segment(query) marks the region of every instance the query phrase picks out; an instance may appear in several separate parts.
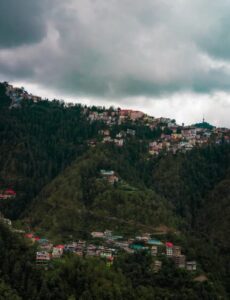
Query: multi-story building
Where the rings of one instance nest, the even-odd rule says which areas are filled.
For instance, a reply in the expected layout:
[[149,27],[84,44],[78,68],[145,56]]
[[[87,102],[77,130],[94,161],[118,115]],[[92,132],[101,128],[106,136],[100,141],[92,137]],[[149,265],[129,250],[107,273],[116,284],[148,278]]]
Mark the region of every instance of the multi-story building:
[[180,256],[181,254],[181,247],[179,246],[173,246],[173,256]]
[[173,244],[170,242],[166,242],[165,246],[166,244],[166,255],[169,256],[173,256]]
[[50,259],[50,254],[48,252],[44,251],[40,252],[36,252],[36,264],[39,265],[47,265],[49,263]]
[[173,256],[173,259],[177,268],[185,268],[186,256],[184,255],[180,255],[178,256]]

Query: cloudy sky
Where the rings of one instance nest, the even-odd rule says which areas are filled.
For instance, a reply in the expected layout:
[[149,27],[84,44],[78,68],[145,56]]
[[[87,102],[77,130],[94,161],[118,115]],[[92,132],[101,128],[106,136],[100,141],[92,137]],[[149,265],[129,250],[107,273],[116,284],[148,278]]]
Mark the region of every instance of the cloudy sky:
[[88,104],[111,105],[139,109],[155,116],[165,116],[176,118],[178,122],[190,123],[200,121],[204,115],[207,121],[219,126],[230,126],[230,6],[230,0],[209,1],[205,0],[84,0],[41,0],[37,1],[19,0],[0,0],[0,81],[5,80],[24,87],[31,92],[51,98],[61,98],[69,101],[83,102]]

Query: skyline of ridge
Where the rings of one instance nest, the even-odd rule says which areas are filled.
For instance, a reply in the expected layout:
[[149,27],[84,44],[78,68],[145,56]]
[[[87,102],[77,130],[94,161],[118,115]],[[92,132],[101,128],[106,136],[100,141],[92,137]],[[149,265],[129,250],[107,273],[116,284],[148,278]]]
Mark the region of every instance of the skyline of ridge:
[[87,0],[68,0],[64,2],[59,0],[20,1],[20,7],[17,0],[2,0],[0,4],[0,79],[26,86],[37,93],[69,100],[74,99],[91,104],[123,106],[150,112],[158,116],[165,114],[181,123],[186,122],[193,123],[198,121],[204,113],[207,119],[216,126],[230,126],[230,36],[228,31],[230,16],[230,2],[226,0],[211,3],[207,0],[168,1],[152,0],[127,0],[123,1]]

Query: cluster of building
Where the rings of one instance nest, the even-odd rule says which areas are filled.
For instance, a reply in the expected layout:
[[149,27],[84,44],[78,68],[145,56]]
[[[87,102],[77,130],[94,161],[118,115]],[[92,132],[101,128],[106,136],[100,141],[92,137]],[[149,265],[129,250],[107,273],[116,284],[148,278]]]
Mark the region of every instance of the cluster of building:
[[139,111],[124,109],[119,109],[121,108],[115,109],[109,109],[107,110],[100,107],[97,107],[99,108],[95,111],[94,111],[89,108],[88,108],[84,111],[88,118],[91,122],[96,121],[102,121],[106,124],[110,126],[113,125],[119,125],[123,123],[124,121],[129,120],[134,122],[138,120],[143,119],[145,115],[143,112]]
[[[113,138],[111,137],[111,133],[109,129],[101,130],[100,129],[98,133],[99,139],[103,144],[110,144],[108,143],[114,144],[119,147],[123,147],[125,143],[126,138],[129,137],[133,137],[136,135],[136,131],[133,129],[128,128],[127,130],[123,130],[116,134],[117,135]],[[92,139],[94,140],[90,140],[88,143],[89,146],[94,147],[97,145],[98,141],[97,139]]]
[[107,230],[104,232],[92,232],[91,235],[93,238],[97,238],[102,239],[115,250],[120,249],[128,253],[132,253],[140,251],[146,251],[150,252],[155,259],[153,264],[153,268],[156,273],[161,269],[162,265],[161,257],[166,256],[174,261],[176,267],[185,269],[189,271],[197,271],[197,266],[196,261],[187,261],[185,256],[182,252],[181,246],[175,245],[171,242],[163,242],[157,239],[152,238],[150,233],[146,233],[142,235],[131,238],[126,239],[122,236],[112,234],[112,231]]
[[126,137],[135,136],[136,132],[135,130],[131,129],[128,128],[126,131],[120,131],[120,132],[116,134],[115,138],[112,138],[110,135],[110,131],[109,129],[103,130],[101,130],[98,132],[100,137],[101,135],[102,137],[102,143],[113,143],[117,146],[119,147],[123,147],[125,142]]
[[0,213],[0,222],[10,227],[12,231],[17,232],[24,235],[24,237],[33,243],[37,243],[36,262],[36,266],[47,266],[52,260],[59,259],[66,253],[71,253],[83,257],[98,257],[104,259],[108,267],[112,265],[115,258],[119,255],[120,251],[130,254],[141,251],[147,251],[154,257],[152,269],[157,272],[162,268],[162,257],[167,257],[173,260],[177,268],[182,268],[191,271],[197,271],[197,266],[196,261],[187,261],[185,256],[182,252],[181,246],[175,245],[170,242],[163,242],[157,239],[151,237],[151,234],[147,233],[131,238],[125,238],[121,235],[114,235],[111,230],[99,231],[95,231],[91,232],[91,239],[86,241],[82,240],[62,244],[54,245],[51,241],[46,238],[41,238],[32,233],[26,233],[22,230],[12,229],[12,224],[11,220],[7,219]]
[[66,244],[64,250],[67,252],[74,253],[79,256],[89,257],[91,256],[96,257],[105,258],[108,264],[109,262],[111,265],[114,259],[114,256],[116,253],[115,249],[109,247],[105,245],[96,245],[93,243],[86,243],[86,241],[79,241],[77,242],[73,242],[69,244]]
[[[175,153],[179,151],[184,152],[191,150],[195,147],[198,147],[203,145],[207,145],[213,143],[217,144],[226,143],[230,143],[230,130],[225,128],[210,128],[191,126],[179,126],[175,124],[172,126],[167,127],[168,133],[166,134],[162,133],[160,138],[156,140],[149,143],[149,154],[153,155],[157,155],[163,151]],[[162,128],[164,130],[166,129]]]
[[195,146],[199,146],[204,144],[208,144],[211,133],[209,130],[202,128],[197,128],[192,126],[182,127],[175,125],[172,127],[168,127],[168,134],[162,133],[160,138],[156,140],[149,143],[149,154],[154,155],[158,155],[162,150],[175,153],[179,151],[185,152],[191,150]]
[[[83,111],[87,118],[90,122],[101,121],[107,126],[108,129],[100,130],[98,134],[102,139],[101,143],[113,143],[119,147],[123,147],[126,139],[129,136],[135,136],[136,132],[132,129],[128,129],[125,131],[118,132],[115,137],[111,138],[110,128],[114,125],[120,125],[125,122],[137,123],[147,127],[151,130],[160,129],[162,133],[160,138],[150,141],[149,142],[148,151],[150,155],[157,155],[163,151],[172,153],[189,151],[195,147],[209,144],[210,143],[214,143],[219,144],[224,142],[226,143],[230,143],[230,130],[225,128],[220,128],[200,126],[181,126],[176,124],[175,120],[168,118],[161,117],[159,118],[155,118],[140,111],[126,109],[114,108],[106,109],[102,107],[85,107]],[[41,101],[41,97],[30,94],[22,88],[13,87],[13,86],[5,82],[6,91],[6,95],[10,97],[12,101],[10,107],[11,108],[15,108],[20,107],[22,99],[23,100],[29,99],[35,102]],[[94,148],[99,140],[89,140],[89,145]]]
[[23,87],[19,88],[9,84],[6,81],[4,84],[6,88],[6,95],[10,98],[12,102],[11,103],[10,108],[17,108],[21,107],[21,101],[24,100],[32,100],[35,102],[37,102],[41,100],[41,97],[40,97],[30,94],[26,91],[25,91]]
[[96,110],[89,107],[87,107],[84,111],[84,113],[87,117],[90,122],[98,121],[102,121],[107,125],[110,127],[113,125],[120,125],[125,122],[130,121],[128,122],[134,123],[138,121],[141,125],[142,124],[151,129],[154,129],[160,126],[174,126],[175,124],[175,120],[172,120],[168,118],[162,118],[164,117],[157,118],[148,115],[140,111],[135,111],[137,110],[114,108],[106,109],[102,107],[97,107]]
[[196,271],[197,267],[196,261],[188,261],[186,260],[186,256],[181,252],[181,248],[182,247],[178,246],[172,244],[174,243],[168,242],[165,243],[166,249],[166,256],[172,258],[177,268],[185,268],[189,271]]
[[[99,111],[92,111],[88,107],[86,111],[88,118],[91,122],[96,121],[103,121],[108,126],[107,129],[101,130],[97,133],[102,137],[102,143],[113,143],[121,148],[124,144],[127,136],[135,136],[135,130],[131,129],[117,133],[116,137],[111,138],[110,127],[113,125],[119,125],[126,121],[136,123],[137,120],[140,125],[147,127],[152,131],[158,129],[162,133],[160,137],[149,142],[148,151],[150,155],[157,155],[162,152],[172,152],[172,153],[189,151],[196,147],[207,145],[211,143],[220,144],[224,142],[226,143],[230,143],[230,130],[226,128],[218,128],[210,126],[204,126],[209,124],[206,124],[203,118],[203,124],[191,126],[178,125],[175,121],[169,118],[156,118],[147,115],[139,111],[117,109],[103,110],[103,108]],[[89,142],[90,146],[95,146],[97,142],[94,140]]]
[[7,199],[11,199],[16,197],[16,193],[13,189],[9,188],[5,189],[0,190],[0,200],[3,199],[3,200]]
[[71,253],[79,256],[90,257],[90,256],[99,257],[105,259],[108,266],[110,266],[113,262],[115,251],[115,249],[112,249],[106,246],[100,245],[96,245],[92,243],[87,243],[86,241],[80,240],[76,242],[71,242],[66,244],[52,245],[54,244],[45,238],[40,238],[36,236],[32,233],[28,233],[24,235],[28,239],[33,243],[37,243],[38,246],[36,254],[36,264],[39,266],[47,266],[50,261],[54,259],[58,259],[62,257],[66,253]]

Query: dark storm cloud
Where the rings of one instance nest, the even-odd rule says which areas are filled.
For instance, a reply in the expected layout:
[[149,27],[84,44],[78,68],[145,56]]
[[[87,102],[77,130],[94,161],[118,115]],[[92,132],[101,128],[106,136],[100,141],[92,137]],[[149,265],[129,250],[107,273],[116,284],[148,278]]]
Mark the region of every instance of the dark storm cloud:
[[204,0],[176,0],[172,1],[154,0],[78,0],[56,1],[1,0],[0,5],[0,49],[0,74],[8,80],[28,81],[40,84],[47,88],[57,89],[63,92],[79,95],[87,95],[98,97],[121,99],[125,97],[146,96],[150,97],[187,91],[195,91],[201,93],[210,93],[217,90],[229,91],[230,73],[230,36],[228,32],[230,16],[230,3],[226,0],[215,2]]
[[30,0],[0,0],[0,48],[16,47],[25,44],[39,42],[43,38],[46,33],[46,29],[44,17],[44,13],[46,8],[43,0],[36,1]]
[[[230,24],[230,2],[226,0],[227,1],[217,1],[210,4],[211,8],[212,8],[212,12],[209,16],[210,20],[207,24],[203,23],[203,32],[197,40],[198,45],[200,46],[202,50],[206,52],[212,56],[221,59],[230,59],[230,34],[229,30]],[[207,11],[209,11],[208,4],[207,6]]]

